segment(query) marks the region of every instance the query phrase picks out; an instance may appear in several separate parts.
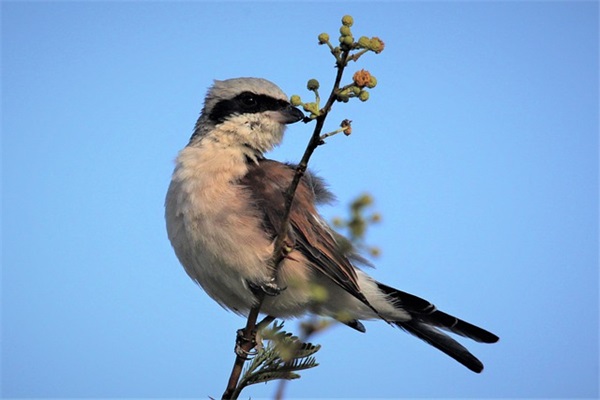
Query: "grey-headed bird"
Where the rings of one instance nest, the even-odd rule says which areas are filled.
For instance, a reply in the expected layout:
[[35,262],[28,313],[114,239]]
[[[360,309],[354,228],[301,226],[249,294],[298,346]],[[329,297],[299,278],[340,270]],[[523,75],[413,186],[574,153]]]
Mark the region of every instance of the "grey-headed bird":
[[168,236],[179,260],[190,277],[196,282],[220,305],[244,316],[257,302],[257,290],[266,291],[260,312],[281,319],[303,316],[308,313],[331,317],[361,332],[366,331],[360,320],[382,319],[414,335],[440,350],[475,372],[482,372],[483,364],[443,330],[484,343],[495,343],[499,338],[492,333],[439,310],[428,301],[379,282],[355,266],[360,257],[348,252],[346,240],[332,230],[317,211],[317,205],[329,202],[333,197],[320,178],[308,173],[300,181],[291,210],[289,237],[293,240],[292,250],[284,259],[272,282],[273,268],[268,264],[274,250],[274,242],[284,214],[285,193],[295,173],[294,166],[265,158],[264,154],[281,142],[286,125],[300,121],[305,115],[290,104],[287,97],[278,86],[266,80],[257,78],[238,78],[214,82],[206,96],[203,108],[188,145],[179,153],[166,198],[166,223]]

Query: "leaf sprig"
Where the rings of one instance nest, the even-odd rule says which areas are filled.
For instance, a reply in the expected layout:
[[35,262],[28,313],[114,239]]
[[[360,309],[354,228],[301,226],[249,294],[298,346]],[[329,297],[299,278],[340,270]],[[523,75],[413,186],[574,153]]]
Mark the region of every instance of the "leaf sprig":
[[267,341],[267,345],[263,347],[244,369],[235,394],[238,395],[241,390],[250,385],[276,380],[291,380],[300,378],[298,372],[318,366],[314,354],[320,349],[320,345],[314,345],[311,343],[304,343],[296,336],[282,330],[284,324],[282,323],[274,323],[271,328],[265,329],[262,332],[263,339]]

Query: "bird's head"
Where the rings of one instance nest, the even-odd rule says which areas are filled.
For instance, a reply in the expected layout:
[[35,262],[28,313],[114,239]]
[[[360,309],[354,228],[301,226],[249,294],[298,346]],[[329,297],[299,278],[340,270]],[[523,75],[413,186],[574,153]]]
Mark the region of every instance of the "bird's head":
[[201,115],[196,125],[190,144],[199,143],[203,140],[209,140],[221,143],[226,146],[242,146],[261,154],[270,150],[281,142],[286,124],[300,121],[304,116],[302,112],[290,104],[286,95],[279,87],[267,80],[258,78],[235,78],[221,81],[215,81],[212,87],[208,90]]

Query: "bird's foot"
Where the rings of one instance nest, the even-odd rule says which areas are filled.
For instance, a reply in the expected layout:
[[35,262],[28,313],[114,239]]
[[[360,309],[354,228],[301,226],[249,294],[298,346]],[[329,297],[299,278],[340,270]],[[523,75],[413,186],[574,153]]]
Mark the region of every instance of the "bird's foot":
[[259,293],[263,293],[269,296],[273,297],[278,295],[286,289],[286,287],[280,287],[275,281],[275,279],[272,279],[269,281],[258,284],[253,282],[247,281],[250,288],[255,294]]
[[262,347],[262,338],[258,334],[257,330],[252,330],[250,333],[250,337],[247,337],[245,333],[245,329],[239,329],[236,334],[236,343],[234,351],[236,355],[244,359],[244,360],[248,360],[255,356]]

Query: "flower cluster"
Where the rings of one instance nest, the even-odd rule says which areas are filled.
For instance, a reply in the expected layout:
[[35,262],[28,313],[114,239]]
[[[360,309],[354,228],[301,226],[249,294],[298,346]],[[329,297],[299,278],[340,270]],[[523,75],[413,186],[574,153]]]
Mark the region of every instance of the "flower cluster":
[[315,92],[316,101],[304,103],[299,95],[292,95],[290,98],[290,102],[294,107],[301,106],[303,107],[304,111],[309,112],[310,114],[309,118],[313,119],[319,116],[321,112],[319,103],[320,101],[318,90],[320,86],[319,80],[314,79],[309,79],[306,86],[308,90]]
[[354,37],[353,36],[350,28],[353,24],[353,17],[349,15],[345,15],[342,19],[342,25],[339,30],[340,34],[339,41],[341,46],[349,48],[353,45],[354,41]]
[[365,36],[359,38],[357,43],[357,47],[375,52],[377,54],[381,53],[384,50],[385,44],[380,38],[376,37],[369,38]]
[[363,69],[356,72],[353,76],[353,81],[355,85],[361,88],[367,87],[368,88],[374,88],[377,84],[376,78],[367,71]]
[[[339,44],[335,46],[330,42],[330,35],[327,33],[322,33],[318,35],[318,41],[319,45],[327,45],[336,59],[336,64],[338,69],[342,69],[346,67],[350,61],[357,61],[360,57],[368,52],[380,53],[384,50],[385,44],[379,37],[373,37],[361,36],[356,42],[351,28],[354,24],[353,16],[345,15],[341,20],[341,25],[339,29]],[[362,69],[354,73],[351,83],[341,87],[334,88],[333,92],[334,100],[342,102],[347,102],[354,97],[364,102],[368,100],[370,96],[368,89],[374,88],[377,84],[377,79],[368,71]],[[312,102],[303,102],[299,95],[295,95],[290,98],[291,104],[295,106],[301,106],[306,112],[310,113],[309,118],[313,120],[329,110],[321,109],[318,89],[320,87],[319,82],[315,79],[310,79],[307,83],[307,89],[315,94],[316,101]],[[332,105],[328,103],[324,108],[328,108]]]
[[[379,54],[384,50],[385,44],[379,37],[373,37],[361,36],[358,41],[355,41],[351,28],[354,23],[353,17],[349,15],[345,15],[342,19],[342,25],[339,30],[339,46],[333,46],[330,42],[330,38],[329,34],[325,33],[318,34],[318,43],[321,45],[326,44],[334,55],[339,65],[343,62],[345,66],[349,60],[356,61],[360,56],[369,51]],[[346,59],[341,59],[340,57],[344,50],[348,52]],[[359,50],[351,55],[350,53],[351,50]]]
[[369,100],[369,93],[365,88],[374,88],[377,84],[377,79],[367,71],[362,69],[354,73],[353,78],[353,83],[345,86],[337,92],[337,100],[343,102],[348,102],[351,97],[356,97],[363,102]]

